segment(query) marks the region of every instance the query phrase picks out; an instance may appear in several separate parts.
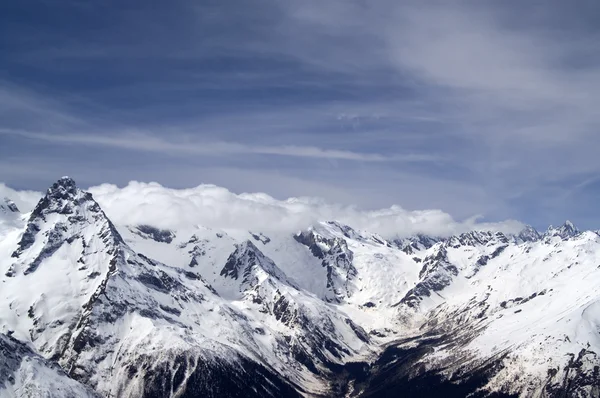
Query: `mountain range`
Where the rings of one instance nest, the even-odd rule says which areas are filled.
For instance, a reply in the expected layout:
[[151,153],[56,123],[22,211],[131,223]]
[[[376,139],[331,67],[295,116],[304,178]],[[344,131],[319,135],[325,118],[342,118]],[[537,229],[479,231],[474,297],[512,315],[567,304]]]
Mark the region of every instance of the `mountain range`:
[[451,236],[405,235],[383,236],[328,219],[292,233],[268,233],[265,225],[255,225],[252,230],[210,228],[193,224],[174,230],[146,224],[132,225],[108,217],[92,194],[79,188],[71,178],[62,177],[47,190],[33,210],[23,213],[10,198],[0,201],[0,396],[13,397],[582,397],[600,397],[600,237],[598,231],[579,231],[570,221],[541,233],[529,226],[514,234],[491,230],[475,230]]

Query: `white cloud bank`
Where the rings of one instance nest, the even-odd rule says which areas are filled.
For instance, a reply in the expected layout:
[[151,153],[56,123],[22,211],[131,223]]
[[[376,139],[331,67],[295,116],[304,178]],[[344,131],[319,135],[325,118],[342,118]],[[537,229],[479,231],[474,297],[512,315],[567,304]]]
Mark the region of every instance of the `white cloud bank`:
[[188,189],[170,189],[155,183],[130,182],[127,186],[120,188],[114,185],[104,184],[89,189],[110,218],[117,224],[148,224],[161,228],[178,229],[199,225],[215,228],[227,228],[267,232],[272,231],[283,231],[292,232],[309,226],[319,221],[336,220],[361,230],[378,233],[384,236],[405,236],[417,233],[445,236],[474,229],[490,229],[508,232],[517,232],[523,227],[522,223],[511,220],[499,223],[480,223],[477,216],[460,222],[440,210],[407,211],[398,206],[380,210],[368,211],[353,207],[329,203],[317,198],[291,198],[283,201],[275,199],[264,193],[236,194],[223,188],[212,185],[203,185]]
[[[264,193],[251,193],[235,194],[224,188],[212,185],[203,185],[187,189],[172,189],[164,187],[157,183],[145,183],[133,181],[123,188],[108,183],[88,189],[112,221],[120,225],[150,224],[157,227],[175,230],[194,227],[199,225],[219,229],[236,229],[267,232],[294,232],[320,221],[337,220],[354,228],[380,234],[386,237],[407,236],[419,233],[438,236],[446,236],[475,229],[492,230],[515,233],[524,228],[522,223],[512,220],[496,223],[481,223],[478,216],[461,221],[454,220],[452,216],[440,210],[430,210],[408,211],[398,206],[377,210],[364,210],[351,206],[328,203],[321,199],[307,197],[278,200]],[[0,196],[12,199],[23,212],[30,212],[43,194],[33,191],[17,191],[0,183]]]

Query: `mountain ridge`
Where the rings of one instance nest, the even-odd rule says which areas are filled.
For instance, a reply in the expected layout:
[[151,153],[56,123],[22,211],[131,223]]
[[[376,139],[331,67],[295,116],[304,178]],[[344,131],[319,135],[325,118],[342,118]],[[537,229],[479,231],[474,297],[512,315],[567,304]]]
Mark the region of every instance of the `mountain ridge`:
[[600,298],[600,237],[594,231],[580,231],[570,222],[541,234],[529,225],[516,235],[492,231],[472,231],[444,238],[421,235],[405,238],[387,238],[334,221],[325,221],[293,234],[262,233],[260,228],[249,230],[221,230],[192,225],[180,230],[163,230],[148,223],[135,226],[112,223],[90,193],[80,190],[72,179],[65,176],[52,185],[31,213],[22,215],[21,224],[0,231],[0,270],[3,277],[0,292],[0,333],[25,344],[44,361],[57,362],[73,381],[104,395],[131,396],[189,396],[200,393],[210,396],[387,396],[404,390],[408,396],[421,396],[427,384],[439,393],[520,396],[591,396],[598,390]]

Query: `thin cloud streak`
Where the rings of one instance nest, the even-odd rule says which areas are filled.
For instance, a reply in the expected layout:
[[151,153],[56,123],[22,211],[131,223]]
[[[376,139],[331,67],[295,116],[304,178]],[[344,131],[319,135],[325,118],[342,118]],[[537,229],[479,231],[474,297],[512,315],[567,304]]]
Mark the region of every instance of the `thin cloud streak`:
[[441,162],[441,158],[432,156],[411,154],[392,156],[386,156],[378,154],[362,153],[331,149],[325,149],[317,147],[288,145],[284,146],[255,146],[231,142],[226,142],[168,141],[160,137],[141,133],[124,133],[117,136],[111,136],[92,134],[53,134],[6,129],[0,129],[0,134],[17,136],[29,139],[42,140],[56,144],[69,145],[97,145],[139,151],[172,153],[170,154],[209,155],[229,154],[227,155],[244,154],[271,155],[297,157],[370,162]]

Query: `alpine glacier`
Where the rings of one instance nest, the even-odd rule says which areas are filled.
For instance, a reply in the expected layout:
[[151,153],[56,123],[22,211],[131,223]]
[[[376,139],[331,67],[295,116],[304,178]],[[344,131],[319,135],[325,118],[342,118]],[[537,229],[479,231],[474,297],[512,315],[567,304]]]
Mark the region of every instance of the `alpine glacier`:
[[[322,220],[288,234],[259,222],[250,229],[216,228],[191,222],[168,229],[154,223],[157,213],[142,223],[130,224],[127,217],[111,219],[93,195],[77,187],[72,179],[64,176],[51,186],[31,211],[23,212],[9,197],[0,202],[0,396],[79,397],[435,397],[600,397],[600,235],[595,231],[580,231],[569,222],[541,233],[529,226],[516,233],[482,228],[452,235],[407,234],[400,228],[393,234],[378,234],[333,220]],[[152,203],[143,202],[144,212],[152,212]]]

